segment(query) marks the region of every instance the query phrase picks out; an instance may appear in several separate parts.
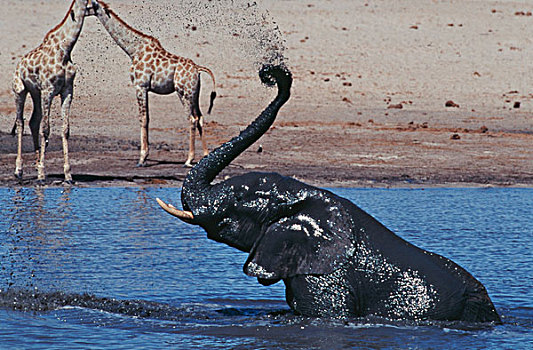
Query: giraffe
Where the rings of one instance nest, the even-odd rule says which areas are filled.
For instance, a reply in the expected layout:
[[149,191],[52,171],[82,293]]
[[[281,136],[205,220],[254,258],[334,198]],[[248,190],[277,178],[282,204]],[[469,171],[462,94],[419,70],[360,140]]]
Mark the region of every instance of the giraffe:
[[23,169],[22,148],[22,140],[24,125],[23,109],[28,92],[33,100],[33,111],[29,123],[37,160],[38,183],[43,183],[45,179],[44,163],[45,159],[45,151],[48,141],[50,130],[49,120],[51,103],[55,96],[60,95],[61,99],[62,131],[62,140],[64,159],[64,179],[67,184],[72,183],[72,178],[68,153],[68,144],[70,123],[69,121],[70,107],[73,95],[73,86],[76,70],[71,60],[71,53],[80,35],[90,0],[73,0],[63,20],[46,34],[43,41],[39,46],[23,56],[16,68],[12,86],[16,103],[16,120],[11,133],[18,136],[15,176],[22,180]]
[[195,64],[192,60],[169,53],[165,50],[157,39],[133,28],[118,16],[103,0],[92,0],[92,10],[107,31],[117,44],[131,58],[130,77],[135,88],[139,111],[139,117],[141,124],[141,146],[138,166],[145,166],[149,151],[148,132],[149,119],[148,92],[164,95],[176,92],[189,114],[190,127],[189,134],[189,150],[185,166],[190,168],[195,154],[195,134],[197,129],[201,139],[204,156],[209,154],[203,132],[203,119],[199,104],[200,82],[200,72],[204,72],[211,76],[213,84],[213,89],[211,93],[208,114],[210,114],[216,94],[215,89],[216,85],[214,75],[208,68]]

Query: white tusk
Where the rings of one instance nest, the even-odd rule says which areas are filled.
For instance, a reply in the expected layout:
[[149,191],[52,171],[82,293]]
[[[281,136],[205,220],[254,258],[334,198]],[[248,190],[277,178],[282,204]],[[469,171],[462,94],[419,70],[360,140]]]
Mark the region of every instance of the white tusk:
[[158,198],[156,198],[157,203],[168,213],[186,222],[190,222],[194,220],[194,217],[192,213],[193,212],[180,210],[176,208],[172,205],[164,202]]

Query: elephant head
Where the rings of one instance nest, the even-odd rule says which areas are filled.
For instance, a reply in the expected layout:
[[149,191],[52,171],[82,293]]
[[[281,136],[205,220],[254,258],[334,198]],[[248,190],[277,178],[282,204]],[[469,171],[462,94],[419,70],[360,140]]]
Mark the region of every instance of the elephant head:
[[286,286],[286,301],[295,312],[311,316],[359,316],[374,315],[397,319],[430,319],[484,321],[500,321],[483,285],[463,269],[448,259],[413,246],[396,235],[353,203],[330,192],[275,173],[252,172],[215,184],[211,183],[219,172],[267,131],[274,121],[279,110],[289,98],[292,79],[288,68],[277,66],[264,66],[259,74],[263,83],[278,86],[278,94],[265,110],[238,136],[224,144],[202,159],[187,175],[182,188],[182,211],[157,199],[163,209],[184,221],[204,228],[209,238],[250,253],[243,267],[246,274],[257,278],[261,284],[268,285],[283,280]]

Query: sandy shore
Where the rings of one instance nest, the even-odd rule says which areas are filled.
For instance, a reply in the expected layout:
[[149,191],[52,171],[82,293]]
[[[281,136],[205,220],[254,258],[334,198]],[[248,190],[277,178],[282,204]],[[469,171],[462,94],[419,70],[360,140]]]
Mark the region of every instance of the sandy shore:
[[[109,0],[110,5],[132,26],[157,37],[167,50],[211,68],[216,75],[218,96],[212,115],[206,116],[208,140],[211,149],[240,132],[267,104],[275,92],[260,86],[256,73],[259,62],[272,58],[273,48],[280,48],[294,75],[292,97],[280,113],[274,127],[221,174],[221,178],[254,170],[278,172],[320,186],[533,186],[533,4],[529,1],[384,1],[323,0],[297,1],[265,1],[248,9],[246,1],[201,2],[164,0],[144,1]],[[74,179],[79,186],[108,185],[179,185],[188,170],[183,167],[188,145],[186,114],[176,95],[162,96],[150,95],[150,132],[151,150],[147,167],[136,168],[140,132],[135,95],[128,76],[129,58],[115,45],[96,18],[87,18],[72,58],[78,69],[71,119],[70,155]],[[0,56],[0,186],[19,186],[13,175],[17,142],[9,133],[16,115],[11,85],[12,75],[19,58],[40,43],[47,31],[61,21],[70,3],[65,0],[5,0],[0,16],[1,47]],[[57,98],[52,109],[50,142],[46,159],[47,184],[60,184],[62,177],[59,102]],[[23,185],[35,184],[34,154],[29,130],[25,128]],[[207,110],[210,83],[203,75],[202,110]],[[29,97],[26,108],[26,122],[32,110]],[[446,107],[446,101],[453,101],[456,107]]]

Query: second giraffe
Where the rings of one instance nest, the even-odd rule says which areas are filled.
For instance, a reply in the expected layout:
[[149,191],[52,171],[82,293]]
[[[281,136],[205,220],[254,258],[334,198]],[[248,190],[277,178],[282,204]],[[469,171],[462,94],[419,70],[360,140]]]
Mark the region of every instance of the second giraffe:
[[197,128],[201,139],[204,156],[209,154],[203,132],[203,119],[199,105],[200,81],[200,71],[209,74],[213,82],[213,89],[211,93],[208,114],[210,113],[216,96],[214,75],[208,68],[197,65],[192,60],[174,55],[166,51],[157,39],[133,28],[121,19],[105,2],[98,0],[91,0],[92,10],[109,34],[131,59],[130,76],[136,91],[136,95],[139,107],[139,113],[141,124],[141,148],[138,166],[145,166],[149,151],[148,130],[149,119],[148,100],[148,92],[153,92],[157,94],[169,94],[176,91],[189,114],[190,126],[188,157],[184,165],[190,167],[195,156],[195,134]]

